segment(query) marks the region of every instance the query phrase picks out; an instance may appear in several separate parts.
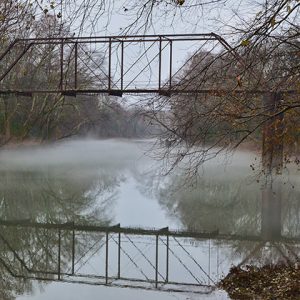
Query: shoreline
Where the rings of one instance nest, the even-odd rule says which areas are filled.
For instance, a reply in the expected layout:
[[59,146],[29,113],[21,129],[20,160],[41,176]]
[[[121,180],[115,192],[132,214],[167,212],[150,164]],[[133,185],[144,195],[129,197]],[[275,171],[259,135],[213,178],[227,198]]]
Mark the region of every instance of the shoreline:
[[219,282],[218,287],[227,292],[231,299],[250,299],[263,299],[267,300],[280,299],[292,300],[296,299],[300,299],[300,270],[297,262],[294,266],[286,265],[266,265],[262,267],[256,267],[251,265],[247,265],[243,268],[239,267],[233,267],[224,279]]

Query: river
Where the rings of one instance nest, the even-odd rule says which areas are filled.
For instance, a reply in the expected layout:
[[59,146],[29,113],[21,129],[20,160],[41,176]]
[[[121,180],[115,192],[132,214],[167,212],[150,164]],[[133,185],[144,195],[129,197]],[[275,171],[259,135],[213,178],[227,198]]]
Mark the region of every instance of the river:
[[[185,283],[195,280],[204,283],[216,282],[226,275],[231,265],[246,262],[260,264],[275,262],[294,258],[292,253],[299,253],[298,243],[285,244],[281,239],[299,239],[300,229],[300,188],[298,171],[293,169],[280,181],[281,187],[272,203],[262,199],[262,183],[258,173],[259,159],[249,152],[241,151],[209,161],[200,170],[196,185],[190,186],[179,169],[164,178],[160,175],[160,162],[153,159],[150,152],[152,141],[142,140],[86,140],[63,141],[53,145],[0,151],[0,189],[1,221],[21,222],[17,227],[1,226],[2,245],[0,253],[1,299],[35,300],[70,299],[152,299],[230,299],[225,292],[205,287],[198,294],[187,291],[181,293],[121,287],[59,282],[52,280],[45,281],[25,280],[30,272],[24,272],[24,266],[19,266],[21,260],[40,272],[56,268],[57,236],[42,228],[23,228],[21,224],[31,223],[46,224],[67,224],[109,226],[118,224],[122,227],[139,228],[168,228],[175,231],[201,232],[227,236],[228,240],[183,238],[171,240],[170,275],[174,281]],[[154,277],[155,240],[150,237],[125,237],[126,241],[121,265],[124,276],[129,278]],[[77,235],[79,243],[76,259],[78,268],[85,274],[103,276],[105,250],[96,247],[104,237],[88,232]],[[69,235],[63,231],[60,238],[64,242],[60,250],[61,268],[69,269],[70,260]],[[110,263],[108,271],[113,274],[117,271],[116,255],[110,254]],[[164,261],[166,257],[162,254],[159,261],[159,276],[165,278]],[[246,237],[261,237],[265,242],[258,250],[255,240]],[[118,250],[112,234],[109,246],[113,254]],[[158,247],[158,251],[163,251],[165,241],[163,237]],[[9,274],[9,270],[22,273],[23,278]],[[278,238],[274,245],[267,241]]]

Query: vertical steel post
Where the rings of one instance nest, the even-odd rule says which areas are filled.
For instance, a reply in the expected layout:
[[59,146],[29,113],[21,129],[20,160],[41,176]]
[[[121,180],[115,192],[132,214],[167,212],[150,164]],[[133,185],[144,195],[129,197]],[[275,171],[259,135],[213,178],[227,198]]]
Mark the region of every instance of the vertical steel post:
[[219,276],[219,244],[217,247],[217,279],[219,280],[220,279]]
[[60,89],[62,92],[63,88],[63,72],[64,68],[63,70],[64,53],[64,44],[62,40],[61,45],[60,60]]
[[158,240],[159,236],[157,233],[156,238],[156,253],[155,268],[155,286],[157,289],[158,285]]
[[162,58],[162,38],[160,35],[159,40],[159,75],[158,73],[159,77],[159,91],[161,88],[161,74]]
[[61,278],[61,231],[59,228],[58,233],[58,280],[62,279]]
[[75,71],[74,86],[75,90],[77,90],[78,80],[77,76],[78,70],[78,42],[76,42],[75,45],[75,68],[74,73]]
[[123,93],[124,80],[123,76],[124,78],[124,41],[122,41],[121,44],[121,90]]
[[108,231],[106,231],[106,256],[105,271],[105,276],[106,284],[108,284],[108,260],[109,258],[108,253],[109,249],[108,244],[109,243],[108,238]]
[[166,277],[165,282],[168,283],[169,279],[169,234],[167,234],[166,239],[167,239],[166,244]]
[[209,274],[208,279],[208,286],[210,283],[210,277],[211,263],[211,241],[209,238],[209,252],[208,267],[208,276]]
[[171,40],[170,42],[170,62],[169,77],[169,87],[170,91],[172,87],[172,71],[173,55],[173,44]]
[[119,231],[118,236],[118,279],[120,279],[121,267],[120,268],[121,260],[120,262],[121,258],[121,234]]
[[112,56],[111,58],[112,52],[112,42],[110,37],[109,39],[109,68],[108,73],[109,71],[108,78],[109,82],[108,83],[108,89],[110,92],[111,88],[111,72]]
[[[72,236],[72,275],[74,275],[75,271],[75,231],[73,227]],[[73,225],[74,227],[74,224]]]

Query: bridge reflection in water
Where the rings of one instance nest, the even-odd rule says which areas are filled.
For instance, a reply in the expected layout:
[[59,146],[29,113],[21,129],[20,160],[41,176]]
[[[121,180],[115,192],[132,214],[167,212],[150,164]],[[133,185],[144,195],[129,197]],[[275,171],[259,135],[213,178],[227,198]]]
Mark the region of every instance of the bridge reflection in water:
[[[202,293],[209,293],[213,291],[219,279],[227,273],[232,264],[239,265],[245,264],[259,253],[266,259],[270,259],[270,253],[277,252],[277,257],[289,264],[299,261],[298,252],[299,239],[280,237],[280,240],[268,240],[263,236],[247,236],[219,234],[217,231],[213,232],[172,231],[167,228],[160,229],[124,228],[119,225],[109,227],[88,225],[77,225],[73,223],[58,224],[48,223],[36,223],[26,221],[0,221],[2,252],[7,254],[0,257],[0,262],[12,277],[49,282],[53,281],[149,289],[156,289],[164,291],[170,291]],[[236,243],[248,244],[248,254],[242,258],[237,255],[233,258],[229,255],[231,248],[236,247]]]

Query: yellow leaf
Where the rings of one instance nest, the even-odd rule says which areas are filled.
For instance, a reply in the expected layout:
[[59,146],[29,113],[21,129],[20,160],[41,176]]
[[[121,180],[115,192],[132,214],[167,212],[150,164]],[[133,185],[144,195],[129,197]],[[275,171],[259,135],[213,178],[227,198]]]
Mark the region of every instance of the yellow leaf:
[[273,28],[276,24],[276,20],[275,17],[273,17],[270,22],[270,23]]
[[245,47],[249,45],[250,44],[250,40],[246,39],[241,42],[241,46],[244,46]]

